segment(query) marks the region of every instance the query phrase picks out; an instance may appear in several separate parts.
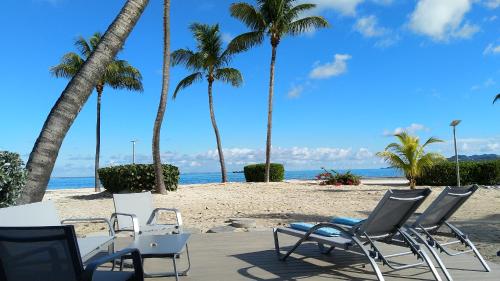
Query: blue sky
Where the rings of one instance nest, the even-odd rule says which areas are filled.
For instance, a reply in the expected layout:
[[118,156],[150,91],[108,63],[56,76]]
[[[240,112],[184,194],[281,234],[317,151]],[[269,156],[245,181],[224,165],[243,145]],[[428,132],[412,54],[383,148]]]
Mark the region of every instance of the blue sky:
[[[323,30],[313,30],[302,36],[284,38],[278,50],[275,96],[273,142],[273,161],[285,163],[288,169],[316,169],[322,166],[334,168],[369,168],[386,166],[373,155],[392,141],[391,134],[401,130],[407,130],[424,138],[435,136],[447,141],[432,148],[448,157],[452,154],[450,120],[463,119],[458,129],[459,152],[463,154],[500,153],[500,104],[492,105],[493,96],[500,91],[500,0],[309,0],[319,5],[316,11],[328,19],[333,27]],[[74,51],[73,40],[80,35],[87,37],[97,31],[104,32],[125,1],[59,0],[6,0],[0,13],[2,40],[0,47],[0,105],[0,149],[19,152],[26,160],[48,113],[68,81],[51,77],[48,68],[57,64],[64,53]],[[105,89],[102,102],[102,166],[131,162],[131,139],[139,139],[136,149],[139,162],[150,162],[152,129],[161,87],[162,43],[162,1],[151,1],[118,57],[127,60],[143,73],[144,93],[138,93]],[[264,161],[270,46],[266,44],[236,56],[232,65],[241,70],[245,83],[240,89],[217,83],[214,88],[215,110],[229,169],[237,170],[247,163]],[[182,92],[175,101],[169,101],[161,137],[163,160],[180,166],[183,172],[218,171],[215,140],[209,117],[206,83],[200,83]],[[172,49],[195,46],[187,25],[194,22],[220,23],[226,41],[247,29],[242,24],[229,16],[228,7],[234,1],[218,0],[172,0]],[[62,146],[53,176],[92,176],[95,136],[95,92],[88,101],[70,130]],[[172,68],[171,89],[188,73],[181,67]]]

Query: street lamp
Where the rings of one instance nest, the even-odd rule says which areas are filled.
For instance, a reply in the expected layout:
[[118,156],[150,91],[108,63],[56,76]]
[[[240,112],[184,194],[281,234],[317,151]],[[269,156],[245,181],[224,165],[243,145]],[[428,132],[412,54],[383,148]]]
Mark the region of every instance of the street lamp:
[[460,187],[460,178],[459,167],[459,163],[457,151],[456,136],[456,126],[460,124],[461,120],[453,120],[450,124],[453,128],[454,147],[455,153],[456,170],[457,182],[457,186]]
[[137,141],[138,143],[138,140],[131,140],[132,146],[132,164],[135,164],[135,145]]

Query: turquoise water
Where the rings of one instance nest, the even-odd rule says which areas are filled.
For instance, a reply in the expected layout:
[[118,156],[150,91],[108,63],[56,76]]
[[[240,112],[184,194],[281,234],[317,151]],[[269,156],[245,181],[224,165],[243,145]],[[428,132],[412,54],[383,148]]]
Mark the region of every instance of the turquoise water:
[[[94,177],[70,177],[58,178],[57,177],[49,179],[48,189],[65,189],[86,188],[94,187]],[[182,175],[181,173],[179,183],[182,184],[191,184],[214,183],[220,182],[220,173],[187,173]],[[402,173],[394,169],[354,169],[350,172],[363,177],[402,177]],[[309,170],[305,171],[289,171],[285,172],[285,178],[288,180],[294,179],[303,180],[307,180],[314,179],[316,175],[322,172],[321,170]],[[245,182],[244,173],[228,173],[228,180],[231,182]],[[347,170],[338,170],[338,172],[344,172]]]

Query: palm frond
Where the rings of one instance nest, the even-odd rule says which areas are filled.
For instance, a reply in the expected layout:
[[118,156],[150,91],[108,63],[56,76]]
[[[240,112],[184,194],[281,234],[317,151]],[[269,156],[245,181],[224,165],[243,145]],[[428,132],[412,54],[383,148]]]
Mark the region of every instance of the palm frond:
[[328,21],[324,18],[320,16],[312,16],[310,17],[303,18],[292,22],[288,25],[287,32],[288,34],[293,35],[298,35],[311,30],[311,29],[328,27],[329,25]]
[[74,46],[77,48],[81,55],[85,57],[85,59],[89,57],[93,50],[84,37],[80,36],[75,40]]
[[99,42],[101,41],[102,35],[100,32],[95,32],[89,40],[90,45],[93,51],[94,50],[96,49]]
[[116,89],[124,89],[137,91],[142,92],[143,90],[142,80],[142,76],[139,70],[130,65],[127,61],[121,60],[114,61],[107,67],[106,72],[103,78],[103,82]]
[[384,151],[376,153],[376,155],[384,159],[391,167],[402,170],[405,170],[408,165],[404,160],[400,158],[400,156],[396,154],[389,151]]
[[232,86],[237,87],[241,86],[243,82],[243,79],[241,74],[240,71],[234,68],[220,68],[215,71],[214,78],[218,80],[220,80],[226,83],[230,83]]
[[494,103],[498,100],[500,100],[500,93],[498,94],[497,94],[493,102]]
[[200,72],[196,72],[186,77],[179,82],[174,91],[173,98],[174,99],[176,98],[179,91],[187,87],[188,87],[194,83],[201,80],[203,78],[203,74]]
[[430,137],[422,146],[422,148],[424,148],[428,145],[434,143],[445,142],[442,140],[434,137]]
[[233,54],[245,51],[253,47],[262,43],[264,39],[264,32],[260,31],[252,31],[250,32],[244,33],[234,38],[228,45],[227,49],[228,53]]
[[230,6],[230,15],[240,20],[250,29],[254,31],[264,31],[267,24],[263,16],[260,11],[253,6],[247,3],[242,2],[238,3],[235,3]]
[[60,64],[52,67],[50,68],[50,72],[56,77],[71,78],[79,71],[82,66],[84,62],[84,60],[77,54],[73,52],[72,52],[65,54],[62,58]]

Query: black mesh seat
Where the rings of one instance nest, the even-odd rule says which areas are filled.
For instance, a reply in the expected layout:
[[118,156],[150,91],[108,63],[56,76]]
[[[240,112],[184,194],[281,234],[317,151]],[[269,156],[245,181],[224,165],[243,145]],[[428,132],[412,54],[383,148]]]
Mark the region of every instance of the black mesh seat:
[[[136,249],[127,249],[105,257],[95,260],[84,268],[81,258],[73,225],[65,226],[27,227],[0,227],[0,281],[31,281],[35,280],[46,281],[69,281],[112,280],[143,280],[143,275],[140,254]],[[126,254],[130,254],[134,257],[134,272],[100,272],[95,269],[102,264],[119,258]]]

